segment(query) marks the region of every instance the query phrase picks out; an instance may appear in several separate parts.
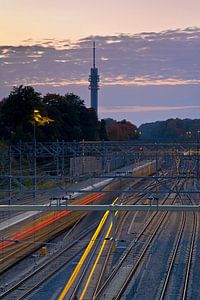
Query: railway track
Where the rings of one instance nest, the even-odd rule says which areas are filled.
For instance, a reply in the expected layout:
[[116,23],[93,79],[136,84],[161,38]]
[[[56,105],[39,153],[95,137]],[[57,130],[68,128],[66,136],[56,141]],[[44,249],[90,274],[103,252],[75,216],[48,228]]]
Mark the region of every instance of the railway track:
[[[29,239],[22,243],[18,248],[13,250],[12,247],[6,252],[4,258],[1,254],[1,261],[0,259],[1,267],[1,275],[12,266],[21,259],[24,258],[25,254],[29,253],[28,250],[31,245],[30,253],[33,251],[32,244],[32,238]],[[14,285],[11,289],[7,290],[4,294],[0,295],[0,299],[16,293],[16,291],[26,289],[22,286],[27,283],[27,281],[32,279],[39,275],[42,270],[47,267],[47,263],[45,265],[39,268],[35,271],[29,274],[25,278],[25,279]],[[66,229],[66,220],[59,225],[61,226],[52,227],[52,230],[49,231],[49,228],[45,228],[44,232],[39,234],[38,244],[35,245],[36,248],[45,241],[46,241],[49,236],[53,237],[54,236]],[[42,281],[35,279],[38,283],[25,293],[26,296],[33,292],[37,288],[44,282],[54,275],[61,267],[55,268],[56,272],[50,272],[49,275],[43,278]],[[71,223],[68,224],[70,227],[76,220],[80,218],[80,213],[76,216],[76,212],[72,219],[71,218]],[[79,255],[80,251],[75,254],[71,252],[71,258],[75,257]],[[53,261],[61,256],[59,255],[55,257],[54,256]],[[22,295],[22,298],[17,297],[16,299],[23,299],[24,295]],[[34,237],[34,242],[38,238]],[[81,214],[82,218],[85,214]],[[66,265],[64,262],[62,266]],[[68,247],[66,251],[70,249],[68,249]],[[66,262],[67,265],[67,261]]]
[[[198,213],[193,212],[191,213],[183,212],[183,216],[182,221],[178,235],[169,264],[164,282],[160,293],[159,300],[171,299],[172,294],[175,298],[179,297],[183,300],[187,299],[188,288],[189,284],[193,253],[195,245],[195,241],[197,237],[198,221]],[[190,236],[190,239],[188,239],[188,245],[182,246],[180,242],[184,243],[184,229],[186,226],[186,222],[191,222],[191,214],[192,216],[192,228]],[[175,267],[179,264],[185,267],[181,267],[181,274],[177,273],[179,269]],[[171,278],[177,278],[175,281]],[[190,202],[192,203],[192,201],[189,197]]]
[[[188,290],[192,265],[192,261],[194,249],[197,240],[197,236],[199,220],[199,214],[196,212],[188,213],[190,212],[183,212],[181,227],[173,250],[173,254],[171,257],[166,274],[166,276],[160,292],[159,300],[170,299],[171,295],[176,298],[180,297],[179,298],[183,300],[187,299]],[[193,201],[189,195],[186,195],[187,199],[183,199],[185,200],[189,200],[189,204],[194,204]],[[187,227],[191,228],[191,232],[187,231]],[[185,204],[182,197],[181,198],[182,204]],[[177,266],[182,265],[181,270]],[[187,189],[187,182],[185,182],[185,186]],[[190,227],[192,222],[192,228]],[[176,278],[176,280],[172,279]]]
[[79,293],[82,283],[82,282],[84,278],[86,273],[87,273],[91,266],[93,262],[93,260],[100,247],[101,247],[102,241],[103,240],[105,239],[107,228],[108,230],[109,222],[107,222],[107,226],[104,226],[103,230],[102,230],[101,234],[97,240],[96,241],[91,253],[82,269],[82,271],[79,277],[74,286],[73,291],[70,296],[69,294],[68,296],[68,300],[72,300],[76,299],[78,293]]
[[[32,224],[24,228],[22,232],[20,231],[18,234],[14,235],[14,239],[5,238],[0,244],[0,251],[1,249],[0,258],[0,275],[1,275],[12,266],[37,249],[46,242],[57,236],[70,227],[79,219],[80,219],[88,213],[84,212],[72,212],[74,213],[66,212],[60,212],[56,213],[51,213],[47,215],[45,213],[40,219],[35,219]],[[86,198],[84,201],[85,204],[91,200]],[[104,194],[102,193],[97,194],[98,198]],[[90,197],[93,201],[94,196]],[[94,201],[96,201],[95,197]]]
[[37,233],[32,234],[21,242],[16,242],[17,246],[15,245],[10,247],[5,252],[1,251],[0,262],[1,269],[0,272],[1,277],[3,273],[26,256],[34,251],[44,243],[50,239],[55,238],[58,233],[62,233],[65,230],[73,225],[78,219],[82,218],[85,214],[83,213],[76,213],[70,216],[65,217],[61,222],[60,222],[54,226],[48,226],[44,228]]
[[[71,226],[78,218],[82,218],[86,213],[73,213],[73,216],[69,215],[61,220],[56,221],[57,225],[51,224],[53,225],[47,223],[48,226],[26,237],[20,242],[17,237],[12,245],[7,248],[9,249],[4,249],[0,247],[1,252],[0,263],[1,268],[0,275],[4,272],[10,267],[35,250],[43,243],[53,238],[60,232]],[[33,226],[35,231],[38,226],[37,224]],[[8,238],[8,243],[12,243],[11,239]],[[1,246],[5,243],[1,241],[0,246]],[[64,215],[64,211],[63,213],[58,213]]]
[[[176,239],[175,245],[173,249],[173,256],[172,254],[167,274],[160,296],[156,297],[156,299],[174,299],[188,299],[188,289],[190,286],[190,277],[192,262],[193,253],[197,237],[198,225],[198,213],[193,213],[193,221],[191,225],[190,223],[191,219],[192,221],[191,214],[189,219],[188,213],[183,212],[181,221]],[[155,235],[156,235],[155,230],[148,242],[142,252],[137,261],[124,282],[120,289],[116,292],[110,293],[106,289],[108,285],[116,286],[116,282],[111,278],[116,276],[112,273],[93,299],[103,299],[108,298],[113,296],[115,300],[116,299],[123,299],[124,293],[132,280],[134,275],[140,267],[143,259],[147,251],[150,244],[153,240]],[[180,280],[173,280],[178,277],[177,274],[173,273],[173,268],[177,269],[179,263],[182,267],[184,263],[184,271],[181,269],[183,275]],[[184,247],[181,243],[186,243],[184,239],[185,234],[185,229],[186,225],[191,228],[192,224],[192,229],[187,243]],[[176,293],[169,289],[169,285],[170,279],[177,285],[176,289]],[[119,274],[120,268],[114,270],[118,277],[121,278]],[[179,261],[177,261],[177,257],[179,257]],[[124,266],[126,265],[121,264],[121,267]]]
[[[120,260],[118,264],[112,271],[93,299],[104,299],[109,293],[109,287],[115,286],[116,290],[113,295],[116,299],[121,299],[123,294],[133,277],[135,273],[139,268],[144,257],[146,253],[150,247],[153,240],[158,233],[162,225],[165,221],[167,217],[168,212],[160,214],[156,212],[157,213],[152,214],[150,218],[145,225],[143,229],[137,237],[135,241],[132,242]],[[129,271],[128,276],[126,273],[119,278],[125,278],[123,285],[117,284],[117,278],[121,269],[122,275],[127,267],[132,264],[133,255],[135,255],[134,250],[137,244],[141,244],[142,239],[146,231],[149,236],[150,224],[151,226],[150,238],[142,243],[146,244],[140,248],[139,253],[137,259],[135,259],[134,265]],[[169,196],[164,200],[167,201],[167,200]],[[157,217],[160,217],[158,222]],[[172,203],[176,200],[174,199]]]
[[86,229],[78,236],[76,240],[67,245],[58,253],[53,256],[31,272],[20,281],[16,284],[7,289],[4,293],[0,294],[0,299],[24,299],[36,290],[51,277],[58,272],[62,267],[66,266],[69,262],[82,253],[86,246],[93,232],[97,226],[98,222],[97,222],[90,227]]
[[[198,299],[196,298],[187,298],[191,296],[191,291],[193,284],[193,279],[191,275],[193,270],[191,272],[192,260],[194,265],[193,253],[195,248],[199,223],[198,218],[198,213],[187,213],[183,212],[181,221],[174,229],[179,229],[174,240],[172,244],[172,238],[169,239],[169,232],[164,235],[164,229],[159,242],[159,240],[152,245],[153,253],[150,254],[148,260],[146,259],[145,265],[142,270],[138,272],[137,276],[134,276],[133,285],[129,284],[128,289],[121,298],[124,299],[126,294],[127,299]],[[170,249],[170,245],[174,245],[171,248],[172,255],[168,255],[168,249]],[[162,281],[162,277],[166,277],[165,284]],[[170,287],[170,282],[173,283],[174,287]],[[175,214],[174,217],[177,221],[177,217]],[[155,257],[157,254],[157,262]],[[158,263],[159,259],[162,263]],[[171,233],[171,236],[176,235]],[[169,266],[168,270],[165,269]],[[185,204],[182,200],[182,204]],[[161,281],[162,288],[160,285]],[[166,240],[167,244],[164,241]],[[173,232],[177,232],[177,230]]]
[[[104,228],[102,228],[101,237],[96,240],[95,239],[95,244],[89,256],[86,253],[87,257],[88,258],[83,261],[82,262],[82,258],[80,259],[81,263],[81,268],[79,271],[78,276],[74,277],[74,272],[72,276],[73,280],[73,282],[71,278],[70,279],[66,286],[68,299],[73,299],[80,296],[81,290],[83,290],[85,279],[86,278],[90,277],[89,273],[90,275],[91,266],[93,266],[96,258],[96,253],[98,253],[102,245],[102,241],[104,241],[108,231],[108,229],[110,226],[110,220],[107,220],[107,224],[104,224]],[[112,243],[107,243],[104,250],[106,252],[111,253]],[[142,195],[138,195],[138,199],[134,201],[134,204],[138,203],[142,198],[146,196],[146,192]],[[101,277],[102,272],[99,277],[98,280],[94,284],[98,286],[102,278]],[[152,184],[148,184],[148,188],[153,188],[154,184],[150,183]],[[107,255],[105,259],[106,261],[108,256]],[[124,202],[130,201],[130,199],[126,201]],[[104,266],[106,265],[104,262]],[[119,228],[119,223],[118,226]],[[83,256],[84,257],[85,253]],[[80,298],[83,299],[85,298]]]
[[194,219],[193,230],[191,240],[189,252],[187,267],[185,275],[184,286],[182,295],[182,299],[187,299],[187,294],[189,283],[190,274],[192,266],[192,260],[195,244],[195,242],[197,234],[198,222],[198,214],[196,213],[194,213]]
[[[93,293],[92,300],[98,299],[97,297],[101,288],[102,285],[105,280],[105,274],[109,263],[109,259],[112,253],[112,250],[113,244],[111,241],[110,247],[109,245],[108,251],[105,257],[103,265],[98,279]],[[124,228],[124,227],[127,222],[128,216],[131,214],[127,212],[123,212],[121,218],[119,221],[118,226],[116,230],[116,235],[117,233],[118,237],[117,239],[119,239],[121,229]],[[130,203],[131,196],[129,196],[128,195],[126,204],[140,204],[140,201],[144,199],[147,193],[143,192],[145,193],[141,195],[138,195],[138,200],[133,203],[132,200]],[[148,189],[149,191],[154,188],[155,188],[155,183],[150,183],[152,184],[147,185],[145,189]],[[153,213],[150,213],[149,218],[149,222],[151,222],[151,214]],[[148,222],[148,220],[145,221]]]
[[[74,299],[74,297],[82,297],[79,299],[84,299],[83,296],[85,289],[84,287],[82,294],[80,291],[82,289],[81,284],[82,281],[82,285],[83,287],[85,283],[87,286],[88,282],[86,283],[84,277],[88,278],[88,276],[93,276],[94,268],[91,269],[91,274],[88,270],[88,266],[89,264],[86,265],[86,266],[79,276],[79,281],[76,281],[76,284],[74,288],[73,286],[74,291],[72,292],[71,296],[69,296],[69,286],[68,284],[66,285],[67,289],[67,293],[68,297],[70,297],[69,299]],[[99,275],[95,274],[95,278],[99,276],[98,280],[95,280],[95,284],[94,283],[92,284],[93,286],[95,285],[96,287],[95,291],[91,293],[93,293],[93,298],[91,298],[91,295],[86,295],[87,299],[95,299],[95,294],[97,293],[97,289],[98,289],[102,281],[103,277],[104,270],[106,269],[106,265],[108,260],[109,255],[111,252],[112,245],[109,246],[111,247],[107,247],[108,253],[108,254],[105,259],[103,266],[101,264],[101,268],[103,268],[103,271],[101,271]],[[150,189],[154,187],[155,183],[153,184],[148,185],[149,190]],[[146,193],[144,193],[139,199],[144,198]],[[139,202],[139,200],[138,200],[131,204],[135,204]],[[95,256],[97,255],[95,254],[94,253],[97,251],[93,251],[93,254]],[[93,262],[93,265],[97,264],[96,263],[96,259],[94,264]],[[90,258],[90,263],[92,260],[92,258]],[[97,245],[97,247],[96,250],[98,247]],[[70,288],[71,290],[71,285]],[[94,277],[93,280],[94,281]]]
[[[45,281],[40,282],[36,285],[35,286],[34,288],[27,292],[28,293],[27,295],[31,293],[42,284],[42,282],[46,281],[47,280],[56,273],[53,273],[55,272],[51,273],[46,279],[42,279]],[[36,275],[33,274],[29,276],[29,279],[34,278],[32,277]],[[24,299],[24,297],[22,294],[22,298],[17,297],[16,299]],[[16,289],[18,289],[17,284],[13,290],[12,291],[13,293],[15,288]],[[45,232],[43,238],[46,239],[45,234]],[[5,297],[4,295],[0,295],[0,297]],[[37,274],[39,274],[38,272],[42,271],[40,269],[40,271],[38,270]],[[72,257],[76,257],[74,256],[72,255]],[[78,254],[79,253],[75,254],[78,255]],[[24,284],[24,282],[21,283]],[[21,289],[20,287],[19,289]],[[49,232],[48,233],[49,235]]]

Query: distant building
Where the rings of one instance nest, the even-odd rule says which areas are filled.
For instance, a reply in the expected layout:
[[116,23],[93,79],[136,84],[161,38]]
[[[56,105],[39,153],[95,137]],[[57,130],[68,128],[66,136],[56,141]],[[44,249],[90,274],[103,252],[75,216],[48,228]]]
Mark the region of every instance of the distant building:
[[98,68],[96,68],[95,63],[95,42],[93,42],[93,66],[90,73],[89,80],[90,83],[89,88],[91,92],[91,108],[93,108],[96,112],[98,117],[98,99],[99,81]]

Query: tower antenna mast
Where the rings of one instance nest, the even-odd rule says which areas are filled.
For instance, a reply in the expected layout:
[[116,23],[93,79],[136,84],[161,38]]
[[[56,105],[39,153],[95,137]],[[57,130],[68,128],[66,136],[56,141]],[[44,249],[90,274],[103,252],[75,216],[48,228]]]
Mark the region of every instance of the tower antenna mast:
[[95,41],[93,41],[93,68],[95,68],[95,49],[96,51],[95,46]]
[[96,48],[95,41],[93,41],[93,65],[90,72],[89,81],[90,83],[89,88],[91,92],[91,108],[92,108],[96,111],[97,117],[98,115],[98,98],[99,80],[98,69],[96,66]]

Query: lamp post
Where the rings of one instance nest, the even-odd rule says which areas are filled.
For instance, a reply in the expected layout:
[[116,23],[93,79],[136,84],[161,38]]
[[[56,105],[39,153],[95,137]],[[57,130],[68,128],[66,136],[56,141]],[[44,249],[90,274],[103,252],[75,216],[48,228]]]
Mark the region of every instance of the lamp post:
[[9,150],[9,205],[11,205],[12,195],[12,149],[10,145]]
[[199,138],[200,130],[198,130],[197,133],[197,181],[199,181]]
[[34,172],[33,181],[33,197],[35,201],[36,199],[37,179],[37,152],[36,135],[36,124],[39,126],[43,126],[48,124],[52,122],[54,122],[54,120],[46,116],[43,116],[41,115],[39,110],[35,109],[34,108],[33,115],[33,156],[34,154],[33,165],[34,165],[33,168]]
[[34,155],[33,160],[33,173],[34,171],[33,177],[34,175],[33,182],[33,197],[34,201],[36,200],[36,196],[37,182],[37,177],[36,179],[37,173],[37,163],[36,154],[37,156],[36,149],[36,145],[37,147],[36,140],[36,124],[35,115],[40,112],[39,111],[35,109],[34,112],[33,130],[33,157]]

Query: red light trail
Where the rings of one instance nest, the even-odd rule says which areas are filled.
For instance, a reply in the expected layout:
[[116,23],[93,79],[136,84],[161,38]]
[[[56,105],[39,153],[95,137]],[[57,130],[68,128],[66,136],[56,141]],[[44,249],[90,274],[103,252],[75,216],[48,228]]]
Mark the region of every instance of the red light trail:
[[[10,237],[9,236],[9,240],[14,240],[8,242],[6,241],[0,242],[0,250],[2,250],[12,245],[26,237],[33,233],[38,231],[43,228],[49,225],[67,215],[71,213],[73,211],[64,211],[57,213],[53,216],[46,218],[48,219],[43,220],[32,226],[23,231],[21,231],[18,233]],[[83,205],[87,204],[96,200],[104,195],[104,193],[99,193],[101,194],[96,194],[89,197],[83,200],[78,202],[77,204],[81,204]]]

